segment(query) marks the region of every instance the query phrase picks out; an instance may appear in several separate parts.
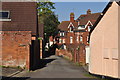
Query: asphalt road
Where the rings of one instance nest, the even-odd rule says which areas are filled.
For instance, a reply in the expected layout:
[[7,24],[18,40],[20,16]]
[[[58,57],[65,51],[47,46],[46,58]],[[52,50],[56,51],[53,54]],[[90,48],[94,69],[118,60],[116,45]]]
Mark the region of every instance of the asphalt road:
[[33,78],[87,78],[85,75],[84,77],[85,71],[83,70],[84,69],[78,66],[73,65],[68,61],[60,57],[55,56],[51,56],[45,59],[50,60],[52,61],[46,65],[47,66],[43,68],[34,72],[32,72],[28,74],[27,73],[27,77],[31,76],[29,77]]
[[16,78],[18,79],[16,80],[44,80],[48,79],[55,80],[57,79],[60,80],[58,79],[63,80],[61,79],[66,80],[68,79],[69,80],[73,79],[74,80],[76,79],[77,80],[96,80],[91,78],[91,79],[89,78],[91,77],[85,76],[89,73],[87,72],[83,69],[83,68],[79,66],[73,65],[74,64],[65,59],[64,58],[53,55],[54,56],[51,56],[47,58],[44,59],[48,62],[47,63],[46,66],[40,69],[34,70],[36,71],[28,72],[24,73],[21,77],[20,75],[16,77],[18,77],[21,79]]

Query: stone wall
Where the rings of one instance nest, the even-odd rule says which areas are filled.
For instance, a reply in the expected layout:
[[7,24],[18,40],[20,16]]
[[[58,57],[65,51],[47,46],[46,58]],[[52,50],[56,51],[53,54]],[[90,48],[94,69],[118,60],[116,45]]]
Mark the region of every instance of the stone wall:
[[0,54],[2,54],[2,56],[0,60],[1,62],[2,60],[2,65],[5,66],[14,67],[18,67],[18,66],[22,68],[26,68],[29,69],[30,65],[30,46],[29,46],[31,43],[31,31],[1,31],[0,34],[2,42],[2,51],[0,51],[1,52]]

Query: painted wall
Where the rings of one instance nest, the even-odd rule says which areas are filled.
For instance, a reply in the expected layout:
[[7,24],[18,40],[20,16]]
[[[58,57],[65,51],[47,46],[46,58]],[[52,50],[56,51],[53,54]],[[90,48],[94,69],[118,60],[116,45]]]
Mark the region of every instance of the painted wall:
[[[118,29],[118,48],[119,58],[118,62],[119,60],[118,65],[118,69],[119,67],[118,71],[119,79],[120,77],[120,35],[119,37],[120,33],[120,16],[119,14],[118,17],[118,23],[119,21],[118,26],[119,26]],[[118,13],[120,14],[120,8],[119,6]]]
[[91,49],[90,56],[90,61],[89,72],[95,74],[108,76],[118,78],[118,4],[115,2],[114,1],[111,7],[110,7],[104,16],[98,24],[94,30],[91,35],[90,42],[90,51]]

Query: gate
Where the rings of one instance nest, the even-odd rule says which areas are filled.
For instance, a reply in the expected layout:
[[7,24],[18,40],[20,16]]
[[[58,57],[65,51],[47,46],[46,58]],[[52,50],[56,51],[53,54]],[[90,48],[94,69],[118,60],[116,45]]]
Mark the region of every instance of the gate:
[[30,47],[30,70],[33,70],[37,68],[40,64],[40,41],[38,40],[32,40]]

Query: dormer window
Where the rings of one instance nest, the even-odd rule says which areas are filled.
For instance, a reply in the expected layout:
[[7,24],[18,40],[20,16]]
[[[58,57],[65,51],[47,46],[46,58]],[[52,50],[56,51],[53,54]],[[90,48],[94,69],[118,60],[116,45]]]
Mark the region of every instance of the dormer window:
[[85,25],[79,25],[78,29],[85,29]]
[[88,26],[88,32],[90,32],[92,26]]
[[73,27],[71,25],[70,30],[70,32],[73,32]]

